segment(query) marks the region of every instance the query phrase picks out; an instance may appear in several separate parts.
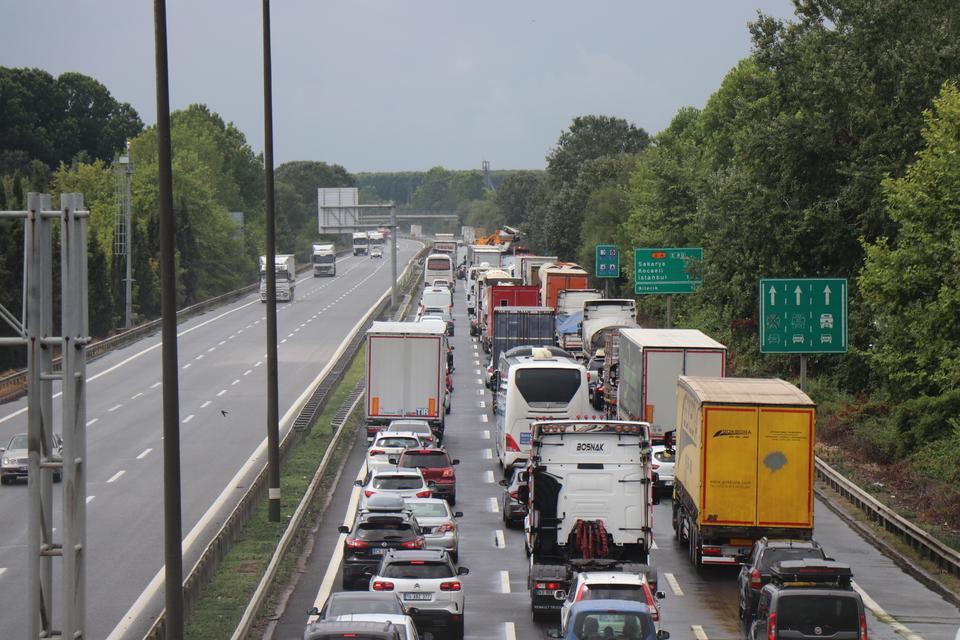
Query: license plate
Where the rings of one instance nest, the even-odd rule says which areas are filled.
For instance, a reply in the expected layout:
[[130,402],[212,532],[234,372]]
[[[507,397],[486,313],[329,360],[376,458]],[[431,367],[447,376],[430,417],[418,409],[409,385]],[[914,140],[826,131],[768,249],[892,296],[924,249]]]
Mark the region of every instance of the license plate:
[[668,487],[673,486],[673,480],[665,480],[664,483],[664,485]]
[[536,589],[538,590],[535,590],[535,595],[540,596],[546,596],[553,597],[555,590],[540,589]]
[[379,548],[372,548],[371,551],[372,555],[384,555],[389,550],[386,548],[381,548],[377,547]]
[[414,592],[404,592],[403,595],[403,600],[408,601],[428,601],[432,599],[432,594],[428,593]]

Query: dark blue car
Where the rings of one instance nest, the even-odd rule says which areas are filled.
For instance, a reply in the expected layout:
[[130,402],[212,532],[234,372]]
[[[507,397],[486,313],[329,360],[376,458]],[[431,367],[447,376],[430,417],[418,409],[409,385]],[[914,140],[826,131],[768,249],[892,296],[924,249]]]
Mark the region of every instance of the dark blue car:
[[634,601],[597,599],[579,601],[571,607],[567,627],[562,633],[557,630],[550,631],[550,637],[572,640],[669,640],[670,634],[666,631],[657,632],[649,606]]

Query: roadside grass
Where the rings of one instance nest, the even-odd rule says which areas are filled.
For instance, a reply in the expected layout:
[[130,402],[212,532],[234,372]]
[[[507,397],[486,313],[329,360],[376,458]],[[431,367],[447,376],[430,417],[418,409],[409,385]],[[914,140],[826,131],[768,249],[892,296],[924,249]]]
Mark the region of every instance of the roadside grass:
[[[257,507],[250,522],[243,528],[240,538],[227,555],[210,584],[205,589],[187,622],[185,637],[194,640],[220,640],[230,638],[275,550],[289,520],[303,496],[332,438],[330,422],[362,375],[364,367],[364,351],[361,347],[342,379],[329,397],[323,411],[314,422],[308,434],[292,448],[281,470],[281,522],[273,523],[268,520],[268,504],[265,500]],[[311,522],[323,507],[341,462],[348,452],[354,430],[360,421],[356,410],[350,418],[304,521]],[[308,533],[301,530],[293,541],[280,567],[275,584],[286,584],[295,568]],[[261,610],[270,611],[276,594],[272,594]]]

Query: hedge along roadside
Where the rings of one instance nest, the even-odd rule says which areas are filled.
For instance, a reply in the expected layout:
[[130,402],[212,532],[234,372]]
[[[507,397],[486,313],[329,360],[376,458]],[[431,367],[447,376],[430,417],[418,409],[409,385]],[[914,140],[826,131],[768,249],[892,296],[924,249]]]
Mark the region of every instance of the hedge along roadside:
[[[243,526],[249,521],[260,498],[266,493],[266,440],[264,439],[245,465],[231,481],[200,521],[184,540],[184,556],[188,553],[211,513],[221,509],[241,478],[247,476],[259,462],[259,471],[236,506],[225,519],[224,523],[193,565],[184,582],[184,606],[188,615],[198,599],[203,588],[211,579],[220,563],[239,536]],[[282,433],[281,456],[285,455],[295,440],[295,431],[291,428],[297,414],[315,389],[334,369],[354,338],[365,330],[366,324],[379,314],[389,302],[390,292],[389,287],[366,315],[357,323],[319,374],[283,417],[280,426]],[[150,583],[107,639],[121,638],[138,619],[153,598],[159,596],[163,583],[162,566]],[[165,636],[165,618],[163,610],[145,635],[145,640],[162,640]],[[428,249],[425,245],[411,260],[397,279],[401,282],[409,283],[409,275]]]

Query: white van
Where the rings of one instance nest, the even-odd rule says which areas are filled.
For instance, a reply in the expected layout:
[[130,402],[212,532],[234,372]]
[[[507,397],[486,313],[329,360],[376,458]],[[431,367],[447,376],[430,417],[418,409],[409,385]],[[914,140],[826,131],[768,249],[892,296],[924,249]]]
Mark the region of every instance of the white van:
[[424,267],[424,285],[427,286],[431,285],[435,279],[444,279],[452,283],[455,282],[454,265],[454,260],[449,255],[436,253],[429,255],[426,259]]
[[446,309],[452,316],[453,300],[453,294],[447,287],[434,287],[428,286],[422,293],[419,307],[421,310],[428,307],[440,307]]
[[581,418],[596,412],[590,407],[588,382],[585,367],[572,361],[567,357],[555,355],[545,348],[534,348],[531,356],[517,358],[507,371],[494,378],[497,393],[495,406],[496,420],[496,448],[501,465],[508,476],[514,465],[523,464],[529,456],[531,441],[531,424],[539,420],[559,420]]

